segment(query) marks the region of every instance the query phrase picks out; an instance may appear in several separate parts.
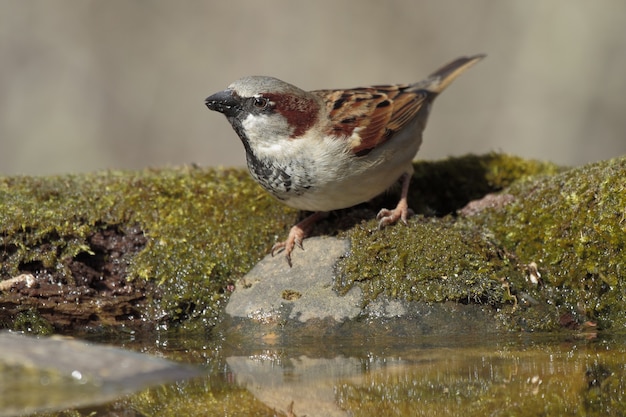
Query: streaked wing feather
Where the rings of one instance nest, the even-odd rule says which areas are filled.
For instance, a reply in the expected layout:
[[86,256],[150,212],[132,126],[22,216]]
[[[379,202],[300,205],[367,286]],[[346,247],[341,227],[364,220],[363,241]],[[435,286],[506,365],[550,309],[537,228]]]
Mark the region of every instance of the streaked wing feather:
[[394,132],[398,131],[415,118],[417,114],[423,106],[428,96],[428,92],[421,90],[408,92],[398,96],[394,100],[394,111],[388,124],[387,128]]
[[352,143],[352,151],[358,155],[365,154],[391,138],[395,132],[400,130],[416,116],[428,96],[428,92],[421,90],[410,90],[411,85],[392,85],[388,86],[378,86],[345,90],[323,90],[313,91],[326,101],[331,123],[329,134],[350,139]]

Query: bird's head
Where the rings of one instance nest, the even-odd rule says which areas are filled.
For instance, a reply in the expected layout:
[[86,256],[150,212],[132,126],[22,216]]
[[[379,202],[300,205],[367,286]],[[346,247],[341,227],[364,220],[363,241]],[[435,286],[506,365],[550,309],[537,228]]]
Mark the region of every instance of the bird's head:
[[264,76],[248,76],[234,82],[226,89],[208,97],[205,102],[208,108],[224,114],[242,140],[245,146],[258,147],[276,146],[283,141],[295,139],[304,135],[319,121],[322,105],[317,97],[292,85],[275,78]]

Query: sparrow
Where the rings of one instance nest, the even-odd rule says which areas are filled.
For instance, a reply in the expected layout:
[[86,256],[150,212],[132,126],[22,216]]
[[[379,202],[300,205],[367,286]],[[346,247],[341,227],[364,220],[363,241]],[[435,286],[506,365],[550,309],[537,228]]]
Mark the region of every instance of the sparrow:
[[433,100],[456,78],[485,55],[459,58],[442,67],[423,80],[413,84],[380,85],[359,88],[306,91],[276,78],[265,76],[248,76],[235,81],[225,89],[206,98],[205,103],[208,108],[224,114],[244,145],[249,173],[265,190],[288,206],[313,213],[292,227],[286,240],[275,244],[270,251],[272,255],[283,249],[289,266],[295,245],[301,248],[303,240],[310,232],[314,224],[330,211],[350,207],[367,201],[384,192],[400,179],[402,186],[401,197],[395,209],[382,209],[378,214],[379,228],[401,221],[405,224],[412,213],[408,206],[407,196],[413,171],[412,162],[419,148]]

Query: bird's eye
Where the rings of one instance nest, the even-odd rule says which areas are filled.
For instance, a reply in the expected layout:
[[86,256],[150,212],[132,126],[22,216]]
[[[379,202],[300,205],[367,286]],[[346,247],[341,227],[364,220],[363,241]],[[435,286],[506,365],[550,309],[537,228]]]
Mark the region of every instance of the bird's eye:
[[268,103],[268,99],[267,99],[263,97],[254,97],[254,101],[253,102],[255,107],[259,108],[261,109],[266,107]]

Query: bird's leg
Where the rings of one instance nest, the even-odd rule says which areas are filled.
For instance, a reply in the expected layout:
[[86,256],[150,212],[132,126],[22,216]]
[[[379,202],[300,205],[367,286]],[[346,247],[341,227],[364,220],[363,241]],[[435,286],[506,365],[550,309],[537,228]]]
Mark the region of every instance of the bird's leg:
[[329,213],[319,211],[310,215],[292,227],[286,240],[282,242],[278,242],[272,247],[271,252],[272,257],[278,251],[284,250],[286,259],[290,267],[292,266],[291,258],[291,254],[296,244],[299,248],[304,249],[302,242],[304,239],[310,232],[314,224],[319,220],[325,218]]
[[407,199],[411,177],[411,173],[405,173],[401,176],[402,188],[401,197],[395,209],[391,210],[387,209],[381,209],[376,218],[379,220],[379,229],[391,224],[393,224],[400,220],[406,225],[409,217],[415,213],[408,207]]

